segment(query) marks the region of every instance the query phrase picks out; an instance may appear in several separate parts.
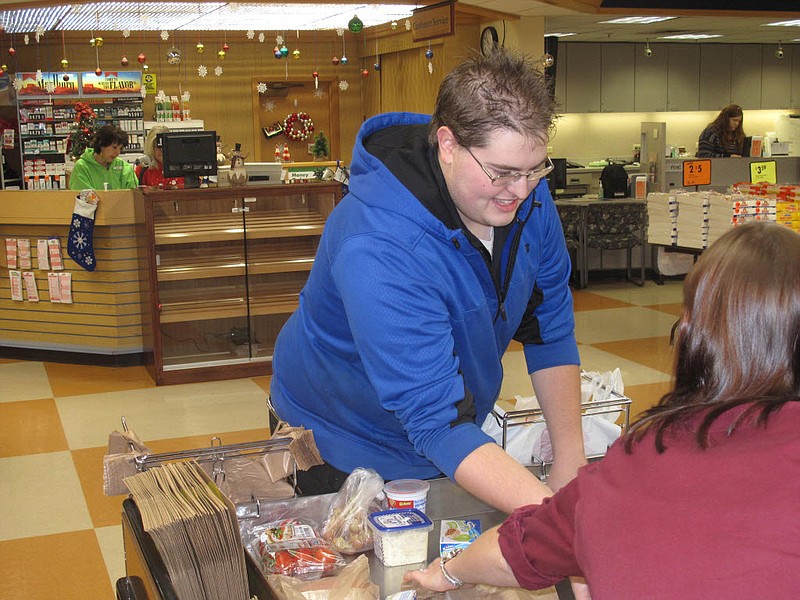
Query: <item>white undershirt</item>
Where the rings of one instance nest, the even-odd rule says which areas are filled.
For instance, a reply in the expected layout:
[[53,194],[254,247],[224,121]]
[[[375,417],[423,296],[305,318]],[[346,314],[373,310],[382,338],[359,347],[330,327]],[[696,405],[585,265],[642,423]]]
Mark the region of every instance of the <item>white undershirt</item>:
[[493,227],[489,229],[489,239],[479,238],[480,242],[482,243],[491,256],[493,251],[494,233],[494,229]]

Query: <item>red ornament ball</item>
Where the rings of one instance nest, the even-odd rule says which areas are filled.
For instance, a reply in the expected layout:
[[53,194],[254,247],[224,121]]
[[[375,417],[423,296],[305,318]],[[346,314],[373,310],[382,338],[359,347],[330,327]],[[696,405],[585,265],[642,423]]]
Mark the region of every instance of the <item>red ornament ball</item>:
[[332,59],[332,64],[334,65],[338,65],[340,61],[341,60],[337,57],[335,55]]
[[95,74],[98,76],[102,75],[103,71],[99,67],[95,69]]
[[229,45],[226,43],[224,43],[222,47],[223,50],[227,52],[229,49]]
[[14,56],[16,53],[16,49],[13,47],[9,47],[8,51],[9,53],[9,55]]
[[68,81],[70,80],[70,76],[68,74],[64,74],[62,77],[63,81],[67,82]]
[[146,60],[146,56],[144,53],[140,53],[137,58],[137,59],[140,64],[144,64]]
[[0,76],[4,75],[5,73],[5,72],[0,66]]
[[318,70],[317,72],[316,70],[312,72],[312,78],[317,79],[319,76]]
[[128,60],[127,56],[123,56],[120,61],[121,65],[125,67],[129,65],[129,58]]
[[369,70],[365,68],[361,72],[361,74],[363,78],[367,78],[369,75]]

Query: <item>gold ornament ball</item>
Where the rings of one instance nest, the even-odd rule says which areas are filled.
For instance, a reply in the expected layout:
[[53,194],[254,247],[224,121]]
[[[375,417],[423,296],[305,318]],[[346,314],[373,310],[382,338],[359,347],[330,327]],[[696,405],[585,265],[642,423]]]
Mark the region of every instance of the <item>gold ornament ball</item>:
[[198,42],[196,46],[196,51],[198,54],[202,54],[205,50],[205,47],[203,43],[202,42]]
[[218,54],[218,58],[221,60],[224,60],[226,56],[226,54],[225,50],[221,50],[216,54]]
[[94,47],[102,47],[104,42],[103,38],[101,37],[90,38],[90,45]]
[[144,71],[148,71],[150,67],[147,64],[143,64],[142,68],[143,70]]
[[69,63],[68,59],[65,58],[61,60],[61,66],[66,69],[69,65]]
[[294,59],[299,59],[300,57],[300,53],[299,49],[295,49],[292,54]]

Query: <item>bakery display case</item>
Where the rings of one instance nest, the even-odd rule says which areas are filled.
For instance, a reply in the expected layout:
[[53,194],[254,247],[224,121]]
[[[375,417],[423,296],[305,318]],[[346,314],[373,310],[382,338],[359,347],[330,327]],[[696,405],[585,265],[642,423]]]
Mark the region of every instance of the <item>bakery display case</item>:
[[302,184],[177,190],[138,190],[136,203],[143,212],[143,234],[146,238],[147,285],[143,285],[148,315],[143,316],[146,361],[157,384],[176,383],[269,374],[274,343],[280,329],[297,306],[299,294],[309,274],[326,219],[341,197],[342,189],[339,183]]

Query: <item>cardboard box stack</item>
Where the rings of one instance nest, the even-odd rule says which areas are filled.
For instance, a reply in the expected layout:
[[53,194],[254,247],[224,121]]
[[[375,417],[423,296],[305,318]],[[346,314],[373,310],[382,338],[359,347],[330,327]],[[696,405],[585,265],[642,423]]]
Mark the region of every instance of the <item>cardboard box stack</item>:
[[708,224],[709,194],[705,192],[688,192],[676,194],[678,208],[677,223],[677,245],[681,247],[703,249],[708,246]]
[[651,192],[647,196],[648,226],[648,243],[659,245],[672,245],[677,243],[678,232],[677,227],[678,203],[674,193]]

